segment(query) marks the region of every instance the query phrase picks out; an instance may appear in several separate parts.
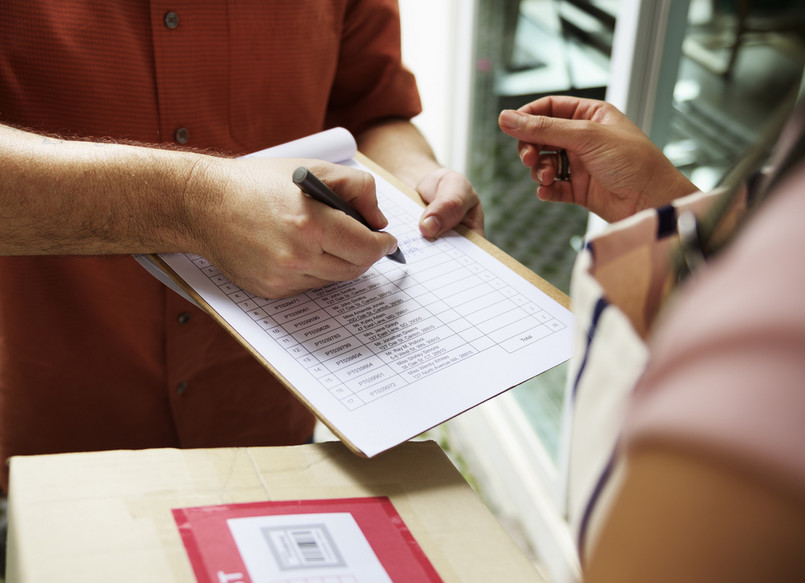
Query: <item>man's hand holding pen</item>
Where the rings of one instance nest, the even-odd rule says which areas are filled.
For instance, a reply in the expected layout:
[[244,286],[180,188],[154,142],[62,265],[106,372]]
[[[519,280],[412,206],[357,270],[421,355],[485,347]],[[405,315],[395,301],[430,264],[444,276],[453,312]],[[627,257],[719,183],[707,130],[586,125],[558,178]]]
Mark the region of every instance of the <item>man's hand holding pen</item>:
[[[206,241],[197,252],[211,261],[236,284],[254,294],[270,298],[286,297],[335,281],[344,281],[356,278],[383,257],[397,251],[397,240],[391,235],[380,230],[389,223],[377,205],[374,180],[371,175],[355,169],[319,161],[300,159],[211,159],[193,174],[187,189],[203,191],[203,204],[196,228],[207,231],[198,233],[197,241]],[[370,229],[343,213],[304,195],[291,179],[295,168],[306,165],[339,194],[340,198],[364,218]]]
[[[365,218],[332,190],[307,168],[302,165],[295,170],[292,178],[295,184],[306,194],[312,198],[334,209],[341,211],[371,230],[375,231],[379,230],[372,227]],[[386,256],[399,263],[407,263],[401,250],[398,247],[394,252]]]

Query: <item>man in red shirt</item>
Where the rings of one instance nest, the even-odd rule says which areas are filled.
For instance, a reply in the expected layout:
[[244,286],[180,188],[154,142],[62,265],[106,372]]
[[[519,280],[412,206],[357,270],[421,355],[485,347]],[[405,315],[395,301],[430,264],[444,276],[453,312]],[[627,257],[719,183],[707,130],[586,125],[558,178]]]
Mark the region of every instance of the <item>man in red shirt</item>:
[[[208,317],[148,275],[128,253],[186,251],[208,257],[234,281],[257,295],[280,297],[331,281],[354,278],[397,245],[391,234],[371,232],[300,195],[289,178],[296,164],[290,160],[236,160],[231,158],[336,126],[351,129],[362,151],[419,191],[428,205],[419,226],[431,238],[461,222],[482,231],[483,216],[477,195],[464,177],[441,167],[409,120],[421,110],[414,80],[400,62],[399,16],[395,0],[347,0],[244,3],[183,0],[171,3],[15,0],[2,4],[0,26],[14,34],[0,35],[0,208],[0,333],[0,456],[121,448],[300,444],[312,435],[313,420],[308,412],[265,370]],[[317,162],[312,168],[378,228],[385,225],[365,173]],[[145,148],[140,144],[173,144],[173,148]],[[42,132],[72,139],[41,137]],[[198,153],[211,150],[231,157]]]

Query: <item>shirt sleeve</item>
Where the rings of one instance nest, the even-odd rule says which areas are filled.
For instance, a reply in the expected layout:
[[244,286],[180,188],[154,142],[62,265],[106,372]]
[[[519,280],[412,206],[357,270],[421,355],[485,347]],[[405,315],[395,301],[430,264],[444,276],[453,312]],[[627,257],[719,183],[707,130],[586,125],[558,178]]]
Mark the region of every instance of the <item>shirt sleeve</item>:
[[328,105],[327,126],[343,126],[357,134],[378,121],[389,118],[410,119],[421,112],[421,104],[414,75],[403,65],[401,55],[401,36],[399,12],[396,0],[353,0],[349,4],[345,18],[337,70]]

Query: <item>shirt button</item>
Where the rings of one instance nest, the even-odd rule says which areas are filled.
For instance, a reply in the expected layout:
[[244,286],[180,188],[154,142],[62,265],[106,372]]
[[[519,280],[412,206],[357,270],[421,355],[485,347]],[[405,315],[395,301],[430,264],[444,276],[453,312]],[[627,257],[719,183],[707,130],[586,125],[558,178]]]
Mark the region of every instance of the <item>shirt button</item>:
[[189,131],[185,128],[178,128],[175,133],[175,140],[178,144],[183,145],[187,143],[189,139]]
[[165,14],[164,19],[164,23],[167,28],[172,30],[177,28],[179,23],[179,18],[177,13],[173,11],[170,11]]
[[191,318],[191,314],[186,312],[184,312],[179,315],[177,319],[179,324],[183,325],[189,322]]
[[186,381],[182,381],[176,385],[176,390],[179,395],[183,395],[187,390],[188,386],[188,384]]

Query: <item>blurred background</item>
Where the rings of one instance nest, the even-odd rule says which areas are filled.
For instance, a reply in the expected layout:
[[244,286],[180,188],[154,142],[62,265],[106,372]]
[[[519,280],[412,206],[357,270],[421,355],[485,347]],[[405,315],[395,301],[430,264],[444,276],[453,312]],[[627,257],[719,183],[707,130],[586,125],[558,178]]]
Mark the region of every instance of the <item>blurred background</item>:
[[[573,260],[589,228],[597,228],[602,222],[573,206],[538,202],[530,176],[518,159],[514,141],[498,130],[496,117],[503,108],[516,108],[543,95],[564,94],[606,99],[628,114],[701,190],[713,187],[758,135],[773,110],[793,104],[785,97],[802,85],[805,56],[805,3],[800,0],[442,0],[401,0],[404,59],[417,76],[426,111],[414,120],[433,145],[441,162],[468,174],[484,202],[488,239],[567,294]],[[560,580],[578,568],[563,519],[564,457],[567,445],[564,403],[566,367],[558,367],[432,432],[548,580]]]

